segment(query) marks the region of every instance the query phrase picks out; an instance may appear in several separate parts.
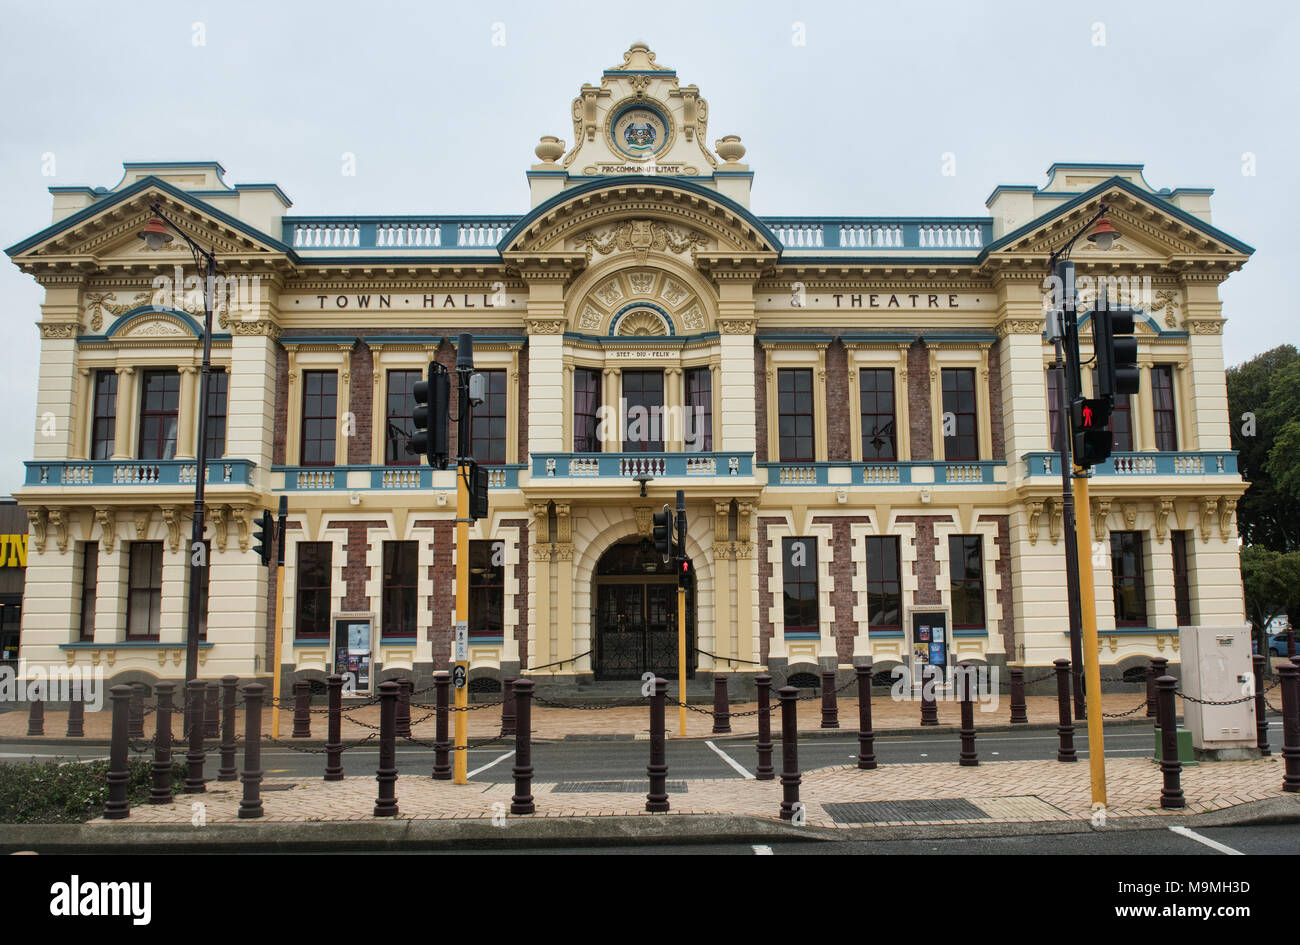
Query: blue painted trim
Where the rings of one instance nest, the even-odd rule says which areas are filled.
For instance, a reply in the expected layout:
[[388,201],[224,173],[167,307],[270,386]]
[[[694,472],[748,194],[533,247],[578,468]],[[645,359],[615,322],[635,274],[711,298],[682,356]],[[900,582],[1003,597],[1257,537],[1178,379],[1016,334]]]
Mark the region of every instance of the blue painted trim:
[[[928,467],[934,469],[934,485],[973,485],[978,486],[995,484],[994,469],[1008,465],[1003,460],[960,461],[932,460],[927,461],[870,462],[819,461],[815,462],[796,462],[762,461],[755,464],[758,468],[767,470],[767,483],[769,487],[796,488],[836,486],[866,488],[894,488],[919,484],[913,481],[912,472],[913,468]],[[948,482],[946,470],[950,467],[979,467],[981,476],[978,482],[960,481]],[[869,469],[897,469],[899,476],[899,482],[864,482],[864,470]],[[781,469],[812,470],[811,480],[781,482]],[[829,471],[833,468],[850,470],[849,481],[844,483],[830,483]]]
[[989,634],[987,628],[978,628],[958,629],[954,628],[951,632],[953,637],[976,638],[987,638]]
[[292,646],[296,647],[313,647],[324,646],[329,649],[331,643],[331,637],[327,636],[310,638],[300,638],[295,636],[292,641]]
[[784,631],[784,638],[788,640],[815,640],[820,638],[820,633],[813,631]]
[[[26,473],[25,485],[34,487],[53,486],[71,488],[105,486],[119,488],[178,486],[193,488],[193,479],[181,483],[180,473],[183,468],[193,467],[197,471],[197,461],[188,459],[172,460],[97,460],[25,461]],[[206,485],[251,485],[252,471],[257,465],[247,458],[222,458],[206,460]],[[156,477],[143,481],[114,481],[118,469],[128,470],[137,475],[142,471]],[[77,470],[76,477],[72,482],[64,482],[64,472],[68,469]],[[231,467],[230,480],[224,478],[225,466]]]
[[312,335],[298,335],[290,337],[281,336],[280,344],[285,347],[300,344],[339,344],[350,343],[355,344],[359,339],[358,335],[352,334],[329,335],[325,334],[314,334]]
[[416,644],[418,643],[418,636],[412,636],[410,637],[381,637],[378,643],[382,646],[390,645],[397,646]]
[[800,343],[804,342],[811,343],[829,343],[835,341],[836,335],[823,334],[777,333],[759,333],[754,338],[760,343],[766,342],[779,343]]
[[869,639],[900,639],[904,637],[904,633],[902,630],[882,629],[875,629],[868,627]]
[[648,336],[601,336],[565,331],[562,336],[567,340],[577,340],[605,345],[618,344],[644,345],[667,344],[677,347],[720,337],[717,331],[706,332],[694,335]]
[[181,320],[197,338],[201,339],[203,335],[202,325],[184,311],[149,304],[129,310],[117,319],[103,335],[104,339],[110,339],[116,334],[127,324],[145,315],[159,313],[173,316]]
[[[1237,453],[1233,451],[1160,451],[1140,452],[1133,451],[1116,453],[1093,469],[1094,476],[1133,478],[1139,480],[1152,476],[1239,476]],[[1044,476],[1060,477],[1059,454],[1043,450],[1022,454],[1021,460],[1025,465],[1025,478]],[[1126,470],[1122,473],[1116,473],[1116,461],[1129,465],[1133,462],[1148,459],[1155,463],[1155,472]],[[1207,469],[1203,472],[1178,471],[1179,463],[1193,458],[1202,458]],[[1224,466],[1221,473],[1216,467],[1221,458]],[[1050,471],[1044,472],[1045,459]]]
[[[537,453],[531,454],[531,471],[534,482],[538,479],[562,479],[576,481],[588,480],[595,482],[629,478],[620,471],[621,460],[628,459],[661,461],[666,465],[662,477],[709,481],[729,478],[734,475],[747,477],[753,475],[753,454],[748,452],[708,451],[692,452],[675,452]],[[713,459],[716,471],[708,475],[687,473],[687,460],[702,460]],[[570,475],[567,468],[571,460],[596,461],[596,474]],[[738,461],[736,474],[729,471],[729,460],[734,457]],[[555,460],[556,472],[548,475],[547,460]]]
[[910,333],[894,333],[882,332],[880,333],[845,333],[838,336],[843,343],[877,342],[890,343],[906,343],[918,341],[921,336]]
[[673,320],[667,311],[657,304],[642,301],[628,303],[618,310],[611,321],[608,334],[612,337],[616,336],[616,328],[618,323],[624,315],[630,311],[643,308],[649,308],[658,313],[664,320],[669,332],[669,336],[676,337],[676,330]]
[[471,644],[486,645],[502,645],[504,642],[504,636],[476,636],[473,630],[470,629],[468,639]]

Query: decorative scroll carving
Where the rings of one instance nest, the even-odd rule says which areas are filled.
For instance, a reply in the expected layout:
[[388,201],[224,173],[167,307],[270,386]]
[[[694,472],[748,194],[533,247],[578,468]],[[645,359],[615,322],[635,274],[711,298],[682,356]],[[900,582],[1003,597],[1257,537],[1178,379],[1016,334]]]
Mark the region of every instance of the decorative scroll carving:
[[111,508],[96,508],[95,513],[95,521],[101,526],[101,534],[100,541],[106,553],[112,554],[114,550],[116,537],[116,510]]
[[1237,505],[1237,499],[1226,497],[1220,502],[1219,513],[1219,528],[1221,540],[1225,542],[1229,540],[1232,529],[1232,521]]
[[230,507],[230,513],[236,525],[239,547],[242,552],[247,552],[251,544],[251,510],[249,506],[238,505]]
[[[737,540],[740,544],[749,546],[751,537],[751,527],[750,522],[753,511],[753,503],[745,502],[738,502]],[[750,557],[748,553],[742,557]]]
[[650,537],[652,529],[652,509],[649,507],[634,507],[634,513],[638,535],[643,538]]
[[162,518],[168,532],[169,549],[173,554],[179,550],[180,540],[180,521],[179,510],[177,506],[161,506]]
[[648,220],[624,221],[601,235],[589,233],[584,235],[583,242],[586,247],[586,258],[589,265],[594,252],[605,256],[616,251],[632,251],[639,262],[644,262],[651,250],[659,252],[669,251],[675,254],[680,254],[689,250],[694,261],[698,246],[708,245],[704,235],[689,230],[681,231],[657,221]]
[[43,508],[27,508],[27,513],[29,524],[33,534],[33,542],[38,553],[43,553],[47,538],[47,511]]
[[1155,515],[1155,530],[1158,543],[1164,543],[1169,532],[1168,517],[1174,510],[1174,500],[1170,498],[1163,498],[1158,501],[1158,508]]
[[66,512],[62,509],[50,509],[47,514],[49,524],[54,527],[57,547],[60,553],[66,553],[68,545],[68,526]]
[[1176,312],[1179,306],[1179,298],[1178,293],[1168,290],[1162,290],[1155,293],[1153,302],[1149,308],[1149,313],[1164,311],[1166,328],[1177,328]]
[[1039,538],[1040,526],[1040,521],[1044,506],[1044,502],[1040,500],[1031,500],[1027,502],[1029,515],[1028,526],[1028,535],[1031,545],[1036,544]]
[[558,544],[571,545],[572,539],[572,522],[570,514],[570,505],[566,503],[556,503],[555,507],[556,515],[556,531],[555,542]]
[[1106,520],[1111,508],[1111,499],[1093,498],[1092,503],[1094,540],[1100,540],[1107,532]]
[[227,508],[223,506],[209,506],[208,511],[208,517],[212,525],[217,549],[222,552],[226,551],[228,536],[228,529]]
[[1219,500],[1214,498],[1205,498],[1201,500],[1200,519],[1200,537],[1203,542],[1207,542],[1210,538],[1211,523],[1214,514],[1218,506]]

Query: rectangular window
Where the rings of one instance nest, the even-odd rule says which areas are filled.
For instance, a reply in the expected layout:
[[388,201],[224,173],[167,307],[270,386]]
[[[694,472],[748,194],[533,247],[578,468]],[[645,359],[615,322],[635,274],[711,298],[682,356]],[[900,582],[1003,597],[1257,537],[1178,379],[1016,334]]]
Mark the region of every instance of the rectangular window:
[[944,449],[945,460],[978,461],[979,453],[976,388],[975,383],[976,372],[972,369],[942,369],[942,386]]
[[159,635],[162,576],[163,543],[138,541],[130,543],[127,620],[126,635],[128,639],[147,640],[157,640]]
[[624,418],[623,447],[624,451],[658,452],[663,450],[663,429],[662,416],[664,400],[664,376],[662,371],[622,371],[622,394],[624,402]]
[[893,369],[871,369],[859,371],[862,455],[864,462],[897,460],[895,413],[894,374]]
[[93,641],[94,635],[97,588],[98,542],[87,542],[82,544],[82,568],[81,605],[78,638],[83,641]]
[[1179,627],[1192,626],[1189,575],[1189,544],[1187,531],[1176,530],[1171,532],[1174,588],[1177,623]]
[[574,393],[573,452],[600,452],[602,448],[598,438],[599,420],[599,413],[602,402],[601,386],[602,374],[600,370],[584,368],[576,368],[573,375]]
[[817,586],[817,542],[815,538],[806,537],[782,538],[784,630],[786,634],[819,632],[819,620]]
[[501,638],[504,634],[504,542],[497,540],[470,541],[469,635],[478,638]]
[[815,462],[815,418],[812,380],[813,372],[809,369],[783,369],[778,371],[777,385],[778,411],[779,460],[785,462]]
[[297,546],[297,601],[295,625],[295,638],[329,640],[330,631],[332,562],[331,557],[332,548],[330,542],[299,542]]
[[982,540],[980,536],[964,535],[949,536],[949,561],[951,578],[952,622],[954,629],[984,629],[986,625],[984,595]]
[[93,460],[106,460],[112,457],[115,447],[115,421],[118,380],[117,374],[111,370],[95,371],[91,450],[89,458]]
[[387,374],[386,417],[384,437],[385,441],[385,464],[391,466],[418,465],[421,457],[407,450],[408,441],[414,430],[412,415],[415,406],[414,385],[424,379],[425,372],[418,370],[389,370]]
[[1047,383],[1049,436],[1052,450],[1056,451],[1060,449],[1060,427],[1062,406],[1065,398],[1061,382],[1061,374],[1053,367],[1049,367],[1046,374]]
[[383,547],[383,611],[382,638],[415,638],[417,634],[418,543],[413,541],[385,541]]
[[1112,573],[1116,627],[1147,627],[1147,610],[1142,533],[1125,531],[1111,533]]
[[[1133,452],[1133,443],[1130,404],[1130,395],[1117,395],[1113,399],[1110,429],[1113,435],[1112,446],[1112,452]],[[1097,372],[1093,370],[1092,375],[1094,392],[1098,390]]]
[[1154,365],[1151,370],[1153,409],[1153,426],[1156,449],[1160,451],[1177,451],[1177,438],[1173,376],[1173,366],[1167,365]]
[[206,420],[206,454],[208,459],[222,458],[225,454],[228,412],[228,387],[229,377],[226,371],[220,368],[211,370],[208,381],[207,415]]
[[507,429],[507,372],[503,370],[478,371],[484,378],[485,399],[483,403],[473,408],[472,423],[472,454],[479,464],[502,464],[506,463]]
[[868,623],[871,629],[884,630],[901,630],[901,593],[899,561],[899,541],[897,537],[874,536],[866,538]]
[[686,369],[684,376],[685,386],[685,406],[689,412],[682,424],[683,444],[686,451],[713,451],[712,426],[712,370],[707,367]]
[[180,377],[177,371],[148,371],[143,374],[141,397],[141,413],[138,458],[144,460],[167,460],[175,457],[180,393]]
[[303,377],[301,464],[307,466],[331,466],[335,461],[337,395],[337,371],[306,371]]

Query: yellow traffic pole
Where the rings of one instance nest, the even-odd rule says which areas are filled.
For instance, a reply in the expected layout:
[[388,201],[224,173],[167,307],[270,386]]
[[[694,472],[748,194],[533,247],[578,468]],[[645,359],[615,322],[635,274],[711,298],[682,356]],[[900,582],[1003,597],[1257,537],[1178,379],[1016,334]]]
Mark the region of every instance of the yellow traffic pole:
[[456,639],[455,666],[458,671],[454,676],[465,683],[454,687],[454,727],[453,784],[467,784],[467,751],[468,655],[463,648],[467,635],[469,563],[468,519],[469,507],[468,465],[458,461],[457,470],[456,569]]
[[281,676],[281,656],[284,588],[284,565],[282,559],[277,566],[276,587],[277,591],[274,636],[274,646],[272,652],[273,691],[271,731],[274,738],[280,738],[280,701],[282,681]]
[[1099,651],[1094,580],[1088,479],[1083,470],[1076,466],[1076,476],[1072,479],[1076,514],[1076,531],[1082,626],[1082,643],[1085,677],[1085,695],[1092,804],[1106,806],[1106,787],[1100,682]]
[[687,713],[686,706],[686,593],[685,588],[680,585],[680,575],[677,597],[678,636],[678,654],[679,712],[680,736],[686,736]]

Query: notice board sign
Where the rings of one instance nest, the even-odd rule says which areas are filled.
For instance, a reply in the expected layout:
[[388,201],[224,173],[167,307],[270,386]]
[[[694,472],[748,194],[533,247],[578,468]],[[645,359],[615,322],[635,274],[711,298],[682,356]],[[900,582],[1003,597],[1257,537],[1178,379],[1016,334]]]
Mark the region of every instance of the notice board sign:
[[335,673],[345,677],[351,676],[356,691],[368,691],[370,687],[371,653],[371,621],[369,617],[348,617],[335,619]]
[[944,667],[948,664],[951,641],[948,624],[948,613],[944,610],[913,610],[910,615],[910,637],[913,677],[919,681],[921,668],[927,665]]

